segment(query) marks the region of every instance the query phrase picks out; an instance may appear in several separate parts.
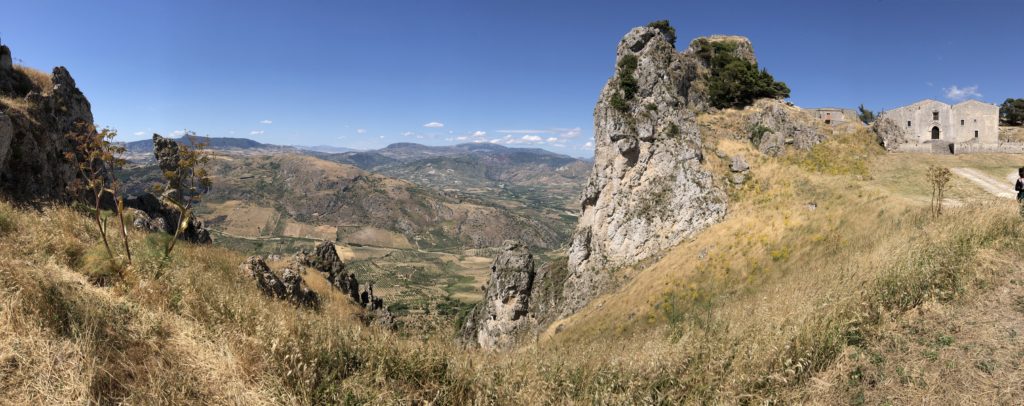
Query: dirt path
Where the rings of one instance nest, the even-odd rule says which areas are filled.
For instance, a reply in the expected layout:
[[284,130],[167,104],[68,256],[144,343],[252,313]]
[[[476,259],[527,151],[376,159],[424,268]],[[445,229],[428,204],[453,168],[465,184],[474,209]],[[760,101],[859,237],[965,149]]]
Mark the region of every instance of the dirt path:
[[1007,181],[994,178],[976,169],[970,168],[961,168],[951,168],[951,172],[968,180],[974,183],[986,191],[998,197],[1012,199],[1016,197],[1012,190],[1013,181],[1007,182]]

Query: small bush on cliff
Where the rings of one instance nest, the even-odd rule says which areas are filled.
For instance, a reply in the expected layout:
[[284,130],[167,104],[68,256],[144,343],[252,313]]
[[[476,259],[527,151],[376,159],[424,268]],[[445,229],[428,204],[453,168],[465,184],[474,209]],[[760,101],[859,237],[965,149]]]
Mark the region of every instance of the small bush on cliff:
[[619,87],[623,94],[625,100],[632,100],[634,97],[638,89],[638,83],[634,75],[635,72],[638,66],[638,60],[636,56],[631,54],[627,54],[621,58],[618,64],[617,79],[618,77]]
[[756,63],[752,63],[736,55],[737,44],[729,41],[723,41],[713,42],[702,39],[698,44],[697,54],[709,63],[711,70],[708,87],[708,91],[711,105],[717,108],[740,108],[750,105],[756,100],[762,98],[789,98],[790,90],[785,83],[774,80],[773,76],[763,69],[759,69]]
[[659,20],[650,23],[646,26],[653,28],[658,29],[672,46],[675,47],[676,41],[676,32],[674,28],[670,24],[669,20]]

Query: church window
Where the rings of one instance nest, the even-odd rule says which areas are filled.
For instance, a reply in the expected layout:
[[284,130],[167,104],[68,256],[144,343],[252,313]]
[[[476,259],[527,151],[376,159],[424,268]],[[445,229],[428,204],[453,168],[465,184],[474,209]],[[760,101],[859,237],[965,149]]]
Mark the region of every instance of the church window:
[[937,112],[933,112],[933,120],[938,120],[939,118],[939,113]]
[[965,125],[965,120],[961,120],[961,124],[962,126]]
[[907,121],[907,127],[911,127],[911,121]]
[[975,130],[974,133],[974,137],[977,138],[979,137],[979,131]]

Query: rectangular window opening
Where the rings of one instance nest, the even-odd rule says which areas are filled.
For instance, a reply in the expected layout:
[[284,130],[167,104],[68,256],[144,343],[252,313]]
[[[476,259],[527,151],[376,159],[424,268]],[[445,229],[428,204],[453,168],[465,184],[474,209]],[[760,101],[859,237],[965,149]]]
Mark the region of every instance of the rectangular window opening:
[[974,131],[974,137],[977,138],[979,137],[979,131],[975,130],[977,131]]
[[933,112],[933,120],[938,120],[939,118],[939,113],[937,112]]
[[965,120],[961,120],[961,124],[962,126],[965,125]]
[[911,121],[907,121],[907,127],[911,127]]

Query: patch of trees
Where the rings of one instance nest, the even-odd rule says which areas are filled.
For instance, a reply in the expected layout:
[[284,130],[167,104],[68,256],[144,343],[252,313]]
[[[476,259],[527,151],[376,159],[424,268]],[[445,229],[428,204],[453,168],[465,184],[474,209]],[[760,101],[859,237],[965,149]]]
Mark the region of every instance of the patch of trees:
[[1024,98],[1017,99],[1008,98],[1001,104],[999,112],[1000,118],[1003,124],[1017,126],[1024,125]]
[[759,69],[758,65],[737,56],[737,44],[729,41],[720,41],[712,42],[705,39],[698,40],[697,55],[707,61],[711,69],[711,75],[709,79],[708,91],[711,105],[717,108],[741,108],[752,104],[756,100],[762,98],[776,98],[780,99],[789,98],[790,90],[785,83],[774,80],[773,76],[763,69]]
[[868,109],[862,104],[858,108],[858,116],[861,121],[866,124],[872,123],[876,118],[876,114],[872,111]]

